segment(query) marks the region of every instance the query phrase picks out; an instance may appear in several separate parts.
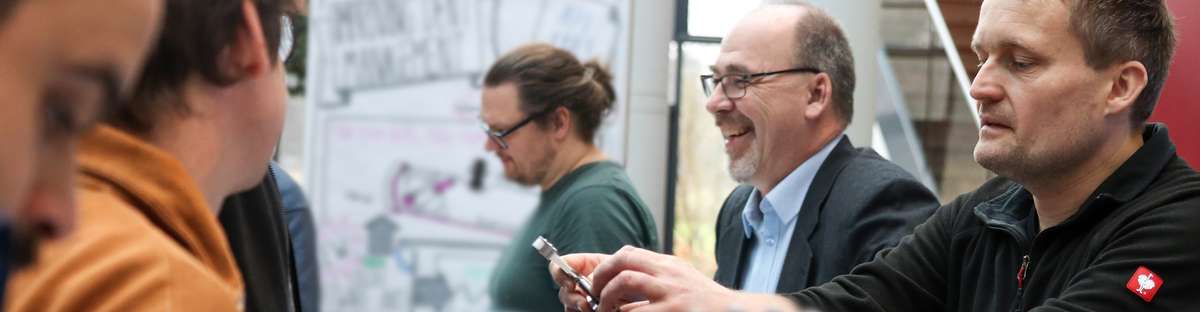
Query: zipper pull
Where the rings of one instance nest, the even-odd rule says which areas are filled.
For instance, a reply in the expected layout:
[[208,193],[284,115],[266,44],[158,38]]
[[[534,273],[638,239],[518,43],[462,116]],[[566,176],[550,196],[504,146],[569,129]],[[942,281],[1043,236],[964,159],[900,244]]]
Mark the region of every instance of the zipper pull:
[[1023,289],[1023,282],[1026,275],[1026,271],[1030,261],[1030,255],[1024,255],[1022,259],[1021,265],[1017,274],[1018,284],[1018,289]]

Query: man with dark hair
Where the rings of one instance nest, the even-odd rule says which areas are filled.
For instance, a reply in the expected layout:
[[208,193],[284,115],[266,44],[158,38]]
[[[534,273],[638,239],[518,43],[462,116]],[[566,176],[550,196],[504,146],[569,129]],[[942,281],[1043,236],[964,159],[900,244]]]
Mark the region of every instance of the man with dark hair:
[[[1191,311],[1200,305],[1200,274],[1194,273],[1200,257],[1193,241],[1200,233],[1200,175],[1179,158],[1163,124],[1144,124],[1165,78],[1175,44],[1172,18],[1162,0],[1084,0],[1062,1],[985,0],[971,46],[982,62],[971,88],[982,122],[975,160],[1000,176],[945,206],[896,247],[832,282],[781,297],[737,293],[712,283],[671,257],[629,247],[614,255],[571,255],[565,260],[593,276],[604,309],[616,308],[626,298],[647,298],[650,302],[623,311],[643,311],[738,308],[742,311],[789,310],[796,306],[834,311]],[[576,305],[581,299],[577,293],[564,292],[563,301]],[[555,273],[561,285],[575,287],[571,282]]]
[[41,239],[57,238],[70,233],[75,222],[74,161],[76,141],[94,125],[97,118],[128,98],[144,60],[158,34],[163,5],[161,0],[127,0],[105,1],[53,0],[26,1],[4,0],[0,2],[0,106],[0,271],[0,287],[4,286],[10,272],[19,271],[32,260]]
[[491,277],[489,293],[496,309],[506,311],[553,311],[562,307],[554,298],[554,283],[544,268],[546,260],[529,246],[537,236],[543,236],[562,252],[612,252],[625,245],[658,248],[657,230],[651,215],[621,167],[608,159],[593,142],[602,120],[616,100],[610,73],[596,61],[580,62],[571,52],[545,44],[529,44],[515,49],[500,57],[485,74],[480,115],[488,136],[484,149],[495,152],[502,162],[506,176],[517,183],[539,186],[542,191],[538,207],[504,252]]
[[708,99],[707,107],[725,138],[731,176],[742,184],[726,198],[716,223],[716,281],[725,287],[763,293],[791,292],[826,282],[873,258],[879,250],[892,246],[928,217],[938,205],[937,198],[906,171],[867,148],[856,148],[843,133],[853,115],[854,63],[849,44],[837,22],[821,9],[800,1],[773,1],[745,16],[723,40],[713,75],[701,76]]
[[227,0],[223,1],[167,1],[162,37],[153,52],[130,104],[120,108],[80,142],[80,221],[75,233],[45,247],[31,269],[13,277],[7,309],[11,311],[159,311],[178,309],[205,311],[238,311],[247,303],[243,279],[217,217],[223,202],[231,195],[261,184],[281,129],[285,94],[282,63],[287,54],[285,13],[295,12],[295,4],[285,0]]

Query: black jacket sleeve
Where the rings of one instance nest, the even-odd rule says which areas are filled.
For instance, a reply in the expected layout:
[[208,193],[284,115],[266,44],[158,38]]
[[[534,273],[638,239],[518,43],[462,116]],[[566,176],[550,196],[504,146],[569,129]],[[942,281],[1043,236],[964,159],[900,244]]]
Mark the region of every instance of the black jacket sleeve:
[[816,308],[825,311],[943,311],[946,282],[946,263],[945,254],[949,247],[956,218],[962,198],[954,202],[938,209],[930,219],[916,227],[913,234],[903,238],[896,247],[882,251],[874,260],[856,267],[850,274],[837,277],[827,284],[785,295],[802,307]]

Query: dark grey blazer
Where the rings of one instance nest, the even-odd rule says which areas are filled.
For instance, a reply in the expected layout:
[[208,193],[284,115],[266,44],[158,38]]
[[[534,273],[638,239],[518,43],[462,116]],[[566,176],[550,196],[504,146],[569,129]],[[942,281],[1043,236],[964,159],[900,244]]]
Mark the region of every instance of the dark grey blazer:
[[[856,265],[871,260],[878,251],[892,246],[930,216],[939,205],[937,198],[910,174],[898,166],[882,158],[870,148],[855,148],[844,135],[820,167],[802,204],[777,288],[777,293],[792,292],[824,283],[839,275],[846,274]],[[754,240],[746,238],[741,218],[744,206],[754,188],[748,185],[740,185],[728,196],[720,212],[716,227],[717,240],[715,250],[718,268],[713,279],[724,286],[736,289],[740,287]]]

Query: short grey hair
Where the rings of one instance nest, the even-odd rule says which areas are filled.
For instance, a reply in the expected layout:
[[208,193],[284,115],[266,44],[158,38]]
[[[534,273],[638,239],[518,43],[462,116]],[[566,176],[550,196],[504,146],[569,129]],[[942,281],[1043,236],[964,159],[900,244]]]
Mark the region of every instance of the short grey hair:
[[833,85],[832,98],[835,108],[844,125],[849,123],[853,115],[853,96],[856,83],[854,60],[848,41],[839,23],[824,10],[802,0],[765,0],[763,6],[777,5],[796,6],[804,8],[805,12],[797,24],[795,33],[797,41],[793,62],[798,66],[808,66],[819,70],[829,75]]

